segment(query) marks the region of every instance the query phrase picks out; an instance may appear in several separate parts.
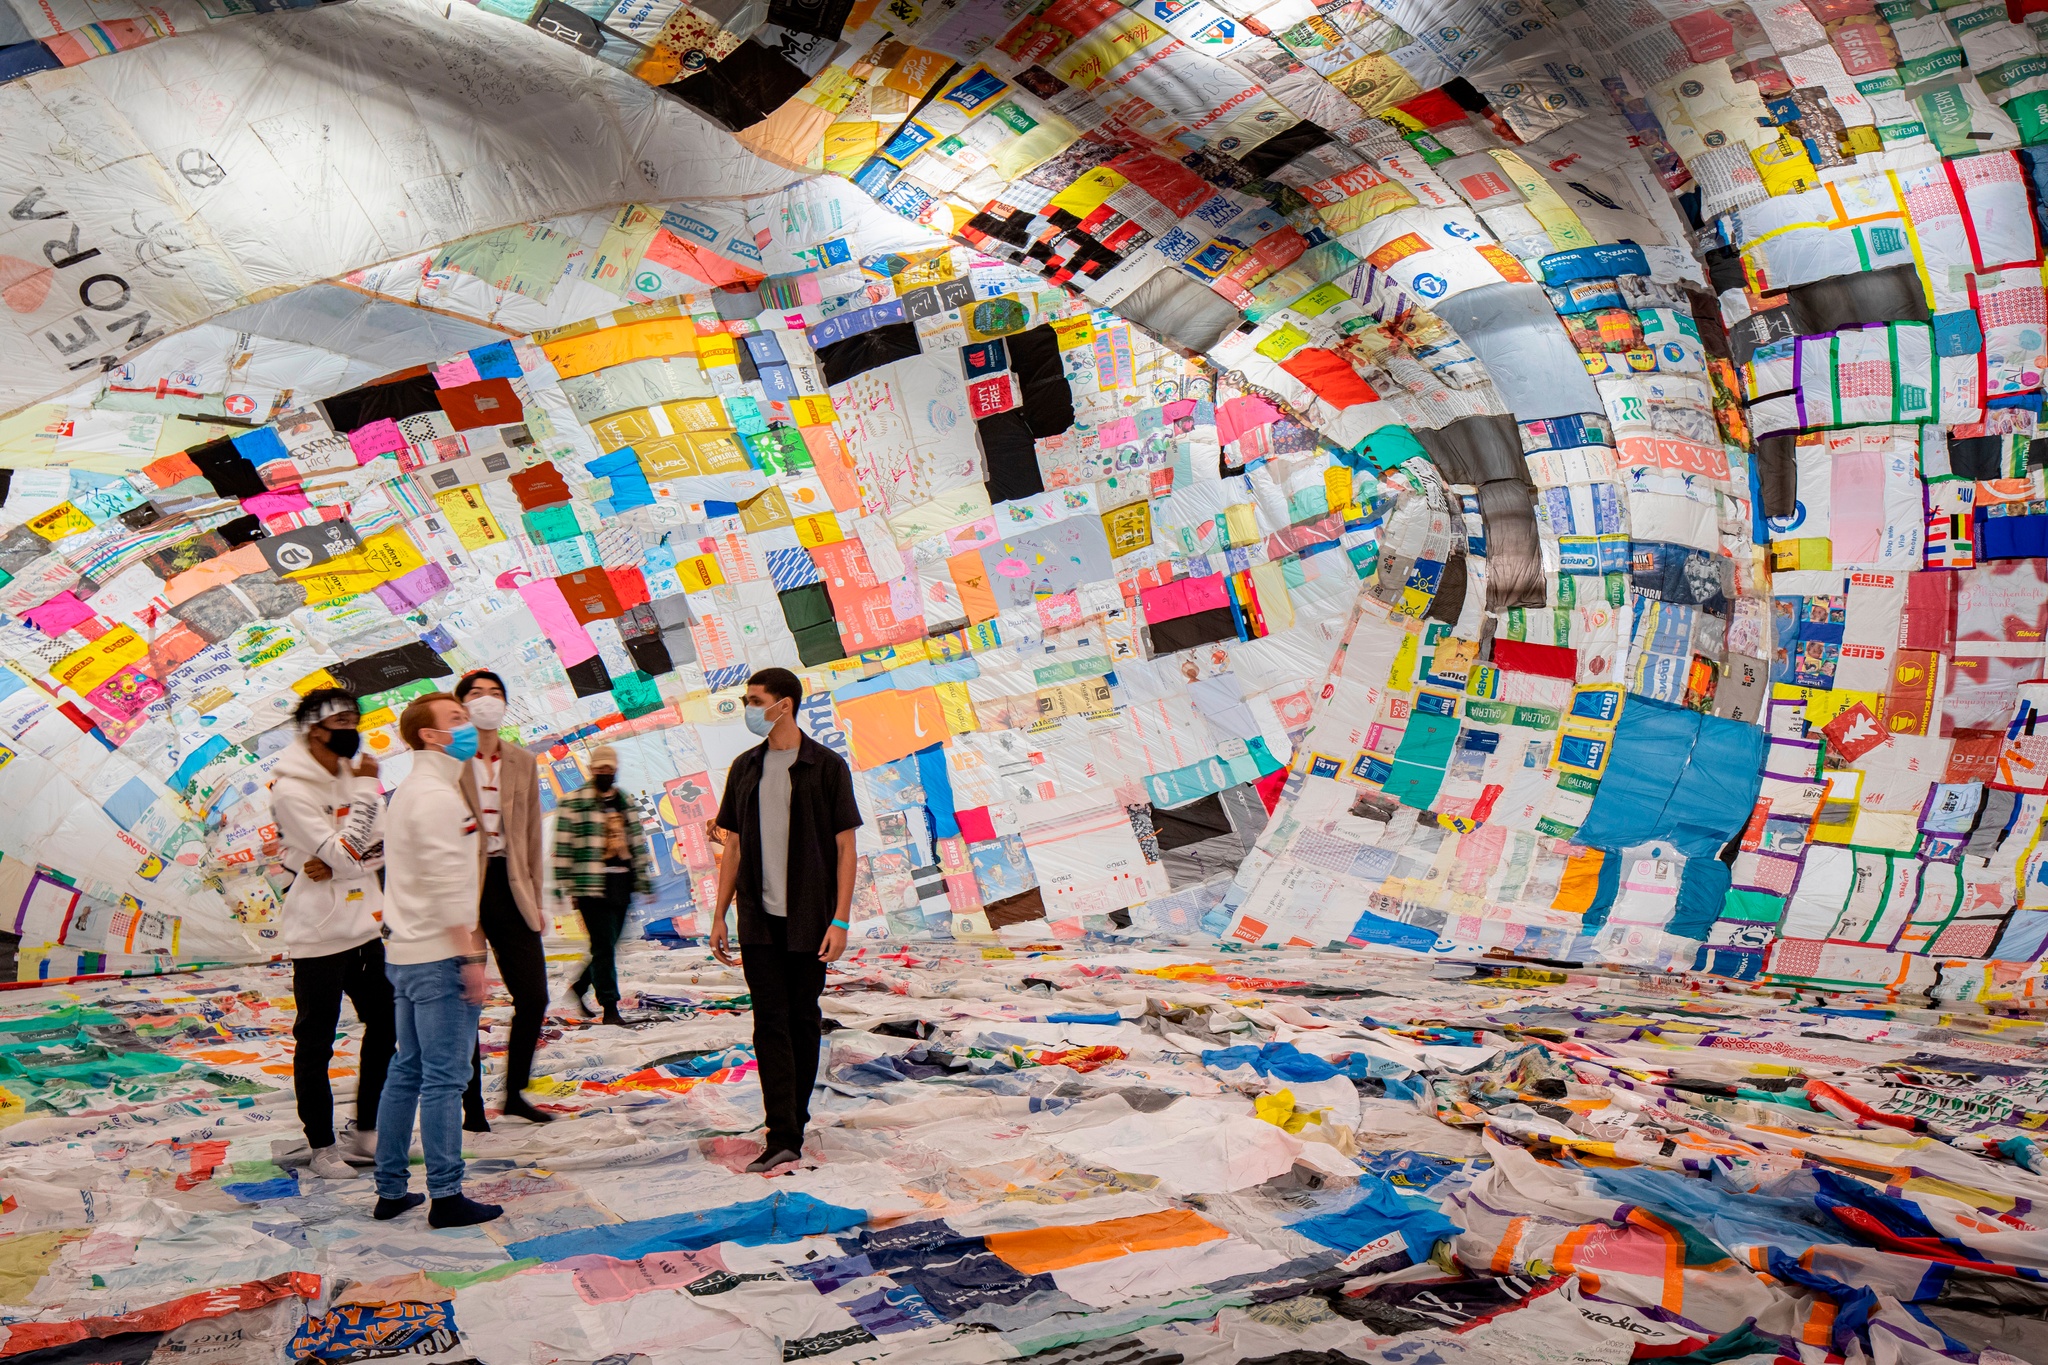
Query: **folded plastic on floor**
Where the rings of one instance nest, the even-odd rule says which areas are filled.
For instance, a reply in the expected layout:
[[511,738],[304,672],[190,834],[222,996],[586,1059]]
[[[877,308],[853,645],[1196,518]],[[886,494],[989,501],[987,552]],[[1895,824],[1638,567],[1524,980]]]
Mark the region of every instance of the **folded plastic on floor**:
[[[951,1365],[1029,1358],[1047,1365],[1432,1365],[1618,1365],[1632,1359],[1917,1365],[2048,1361],[2048,1188],[2036,1136],[2048,1118],[2048,1054],[2032,1021],[1599,972],[1450,967],[1348,953],[1148,953],[1062,949],[856,953],[832,973],[818,1115],[801,1165],[775,1178],[747,1174],[762,1116],[733,974],[694,950],[628,945],[624,975],[644,985],[630,1031],[551,1019],[534,1088],[559,1121],[470,1137],[470,1193],[506,1206],[498,1223],[438,1233],[417,1216],[373,1222],[371,1182],[314,1178],[292,1116],[284,970],[259,968],[20,991],[0,1007],[0,1359],[11,1363],[405,1361],[526,1365],[903,1359]],[[510,1007],[501,995],[486,1013],[492,1092]],[[338,1049],[338,1090],[353,1072],[354,1037]]]

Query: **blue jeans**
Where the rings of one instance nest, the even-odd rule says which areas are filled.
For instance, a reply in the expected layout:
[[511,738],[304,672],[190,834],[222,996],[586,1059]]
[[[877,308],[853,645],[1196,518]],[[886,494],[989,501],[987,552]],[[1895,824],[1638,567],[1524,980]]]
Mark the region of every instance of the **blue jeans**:
[[439,1198],[460,1193],[465,1169],[461,1149],[462,1096],[469,1079],[482,1007],[462,998],[462,959],[451,958],[423,964],[386,963],[385,971],[393,989],[398,1050],[388,1072],[379,1108],[375,1185],[380,1198],[398,1198],[407,1192],[413,1119],[417,1110],[430,1197]]

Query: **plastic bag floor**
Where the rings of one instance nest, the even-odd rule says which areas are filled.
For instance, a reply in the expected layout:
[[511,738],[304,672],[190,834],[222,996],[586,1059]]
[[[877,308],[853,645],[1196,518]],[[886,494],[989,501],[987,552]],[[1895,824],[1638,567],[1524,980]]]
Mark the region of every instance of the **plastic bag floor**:
[[[12,1362],[379,1360],[527,1365],[900,1359],[950,1365],[1031,1357],[1061,1365],[1619,1362],[1648,1355],[1688,1361],[2048,1361],[2048,1188],[2038,1136],[2048,1109],[2048,1055],[2034,1020],[1600,972],[1419,963],[1345,952],[930,947],[850,960],[833,972],[825,1003],[832,1030],[803,1163],[755,1176],[761,1116],[742,981],[700,951],[637,943],[622,957],[630,1030],[550,1014],[532,1096],[559,1117],[468,1137],[468,1191],[506,1209],[485,1227],[436,1232],[419,1213],[373,1222],[371,1182],[313,1177],[292,1107],[289,969],[270,967],[18,990],[0,1004],[5,1171],[0,1183],[0,1356]],[[510,1006],[500,995],[487,1013],[487,1055],[501,1051]],[[353,1091],[353,1037],[334,1062],[343,1115]]]

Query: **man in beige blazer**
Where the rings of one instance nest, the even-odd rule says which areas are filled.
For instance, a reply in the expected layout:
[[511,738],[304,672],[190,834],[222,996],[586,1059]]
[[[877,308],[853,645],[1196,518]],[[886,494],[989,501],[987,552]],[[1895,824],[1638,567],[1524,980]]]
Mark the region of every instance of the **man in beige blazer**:
[[[550,1122],[552,1116],[530,1105],[523,1096],[548,1005],[549,989],[542,938],[544,862],[536,755],[499,737],[507,699],[502,681],[493,671],[476,670],[459,679],[453,694],[466,706],[478,732],[478,753],[464,765],[463,790],[477,811],[484,838],[485,863],[479,909],[480,924],[513,1002],[514,1012],[506,1052],[506,1094],[502,1113],[538,1123]],[[464,1127],[470,1131],[490,1131],[482,1100],[480,1046],[464,1101]]]

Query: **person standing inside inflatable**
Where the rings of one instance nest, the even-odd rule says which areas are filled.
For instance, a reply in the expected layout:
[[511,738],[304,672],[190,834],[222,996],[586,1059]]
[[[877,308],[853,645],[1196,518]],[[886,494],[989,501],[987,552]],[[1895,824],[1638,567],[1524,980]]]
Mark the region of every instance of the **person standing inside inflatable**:
[[382,1094],[376,1168],[376,1219],[395,1218],[423,1201],[409,1190],[409,1152],[415,1113],[418,1117],[433,1227],[467,1226],[496,1219],[503,1208],[470,1200],[463,1192],[462,1095],[471,1072],[484,991],[485,940],[478,923],[483,850],[479,820],[462,787],[463,766],[477,753],[477,733],[461,703],[445,692],[413,700],[400,717],[400,733],[412,752],[412,767],[398,786],[388,811],[386,904],[383,930],[388,976],[392,984],[399,1046]]
[[558,813],[552,862],[556,894],[572,896],[590,937],[591,960],[570,987],[579,1009],[587,1017],[591,1012],[582,995],[593,987],[606,1025],[626,1026],[618,1010],[619,993],[615,955],[633,893],[652,896],[650,855],[636,809],[616,784],[619,757],[610,745],[600,745],[589,756],[590,779],[577,793],[565,799]]
[[283,846],[282,861],[297,874],[283,901],[282,934],[291,959],[295,1003],[293,1073],[297,1112],[311,1150],[311,1171],[322,1178],[353,1179],[356,1173],[337,1144],[329,1069],[344,995],[365,1029],[358,1061],[355,1156],[373,1154],[381,1094],[395,1046],[393,1001],[378,927],[384,903],[376,871],[384,862],[383,809],[375,759],[359,752],[359,703],[341,688],[318,688],[307,693],[294,711],[295,739],[276,764],[271,783],[272,816]]
[[[497,673],[479,669],[460,678],[453,691],[478,731],[477,754],[464,765],[462,788],[480,816],[486,859],[480,900],[480,925],[514,1005],[506,1056],[506,1091],[502,1113],[537,1123],[551,1122],[553,1116],[534,1108],[524,1097],[548,1004],[549,988],[542,937],[544,926],[542,889],[544,872],[537,757],[498,735],[506,714],[506,692]],[[464,1098],[465,1129],[490,1131],[483,1104],[480,1048]]]
[[[794,715],[802,698],[802,683],[787,669],[769,668],[752,673],[746,692],[746,725],[765,742],[734,759],[716,820],[723,843],[711,938],[712,953],[726,965],[741,965],[752,999],[756,1056],[767,1120],[764,1153],[747,1169],[761,1173],[800,1158],[818,1066],[822,1023],[820,1000],[828,968],[845,950],[856,868],[855,830],[863,823],[846,760],[801,732]],[[725,913],[737,898],[739,959],[729,945]]]

